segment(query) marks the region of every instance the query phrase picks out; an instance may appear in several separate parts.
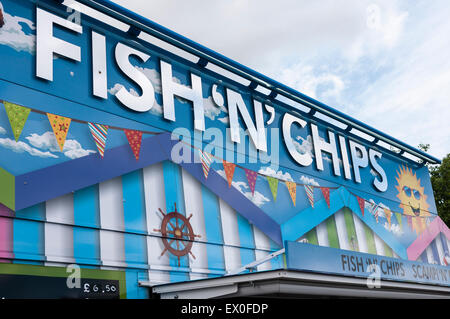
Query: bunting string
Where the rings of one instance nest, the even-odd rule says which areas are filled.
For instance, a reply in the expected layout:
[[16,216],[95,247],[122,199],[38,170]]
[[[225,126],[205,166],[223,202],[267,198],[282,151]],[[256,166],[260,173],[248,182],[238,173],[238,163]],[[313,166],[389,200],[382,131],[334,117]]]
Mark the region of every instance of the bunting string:
[[[124,131],[136,160],[139,160],[140,151],[143,134],[157,135],[165,132],[137,130],[113,126],[70,118],[11,103],[0,99],[0,103],[4,104],[16,142],[20,137],[22,131],[30,112],[41,114],[47,116],[61,151],[63,150],[65,140],[72,122],[84,124],[87,124],[91,133],[100,155],[103,159],[105,151],[108,129]],[[268,183],[273,196],[274,201],[276,201],[279,181],[284,182],[288,190],[295,207],[296,204],[296,190],[297,186],[303,186],[310,204],[314,209],[314,189],[318,188],[320,189],[329,209],[330,207],[330,190],[339,188],[341,186],[335,186],[325,187],[296,182],[264,174],[246,168],[240,165],[229,162],[210,153],[203,152],[203,150],[183,140],[179,140],[193,149],[198,150],[201,160],[205,178],[208,178],[209,172],[213,159],[216,159],[223,164],[228,184],[231,187],[236,166],[244,171],[252,194],[255,192],[257,177],[260,176],[266,179]],[[412,225],[412,218],[426,218],[425,223],[429,222],[430,216],[413,216],[383,208],[384,212],[390,226],[391,224],[391,215],[394,214],[400,227],[402,227],[402,215],[406,215],[408,225]],[[375,217],[378,223],[378,209],[381,207],[349,191],[357,200],[363,216],[364,217],[365,203],[369,203],[370,211]],[[426,211],[432,215],[437,215],[431,212]]]

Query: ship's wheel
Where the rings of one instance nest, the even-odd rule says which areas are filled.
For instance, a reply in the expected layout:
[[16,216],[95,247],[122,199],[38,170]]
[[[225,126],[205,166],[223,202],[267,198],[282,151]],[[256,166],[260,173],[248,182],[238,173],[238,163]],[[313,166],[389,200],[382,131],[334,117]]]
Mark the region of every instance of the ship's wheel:
[[162,214],[163,218],[161,225],[161,229],[154,229],[162,234],[162,239],[164,247],[165,247],[161,255],[162,256],[168,251],[178,258],[178,266],[180,266],[180,258],[188,254],[189,253],[195,260],[195,257],[191,251],[192,246],[195,239],[202,236],[194,234],[192,227],[189,221],[192,216],[192,214],[187,218],[177,211],[176,202],[175,204],[175,211],[165,214],[159,207],[159,212]]

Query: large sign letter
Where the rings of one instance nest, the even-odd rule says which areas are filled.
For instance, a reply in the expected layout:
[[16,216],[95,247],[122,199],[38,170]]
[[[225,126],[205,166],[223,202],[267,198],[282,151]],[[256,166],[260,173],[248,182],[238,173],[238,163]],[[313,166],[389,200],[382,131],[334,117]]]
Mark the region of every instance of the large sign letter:
[[53,37],[53,25],[56,24],[70,30],[82,34],[82,27],[79,25],[45,11],[37,7],[36,55],[36,76],[45,79],[49,81],[53,81],[53,57],[54,53],[58,54],[64,57],[69,58],[78,62],[81,62],[81,48],[75,45],[60,39]]
[[282,124],[283,128],[283,137],[287,148],[290,154],[294,159],[298,163],[304,166],[309,166],[312,162],[312,156],[308,153],[301,154],[296,148],[293,140],[291,134],[291,127],[294,122],[298,124],[303,128],[308,124],[303,120],[296,117],[288,113],[285,113]]

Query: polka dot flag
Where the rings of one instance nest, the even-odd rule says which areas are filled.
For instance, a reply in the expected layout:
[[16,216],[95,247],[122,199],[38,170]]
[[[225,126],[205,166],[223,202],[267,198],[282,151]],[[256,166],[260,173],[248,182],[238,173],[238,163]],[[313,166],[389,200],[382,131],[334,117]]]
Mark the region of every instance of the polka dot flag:
[[138,159],[139,161],[139,156],[141,147],[142,137],[143,132],[133,130],[129,130],[125,129],[124,131],[127,138],[130,146],[137,161]]
[[290,195],[293,202],[294,206],[296,205],[296,186],[297,186],[295,182],[286,181],[286,185],[288,189]]
[[246,176],[249,184],[249,186],[252,192],[252,195],[254,195],[255,188],[257,175],[257,172],[251,170],[245,169],[244,168]]
[[236,166],[234,163],[226,162],[228,161],[223,160],[223,164],[225,172],[229,186],[230,188],[231,186],[233,177]]
[[65,142],[69,129],[71,123],[71,119],[69,118],[64,117],[48,113],[47,114],[48,118],[51,125],[56,138],[56,139],[62,153],[64,146]]
[[17,142],[19,138],[24,126],[29,114],[31,110],[25,107],[20,106],[15,104],[4,101],[3,103],[5,107],[7,114],[16,142]]

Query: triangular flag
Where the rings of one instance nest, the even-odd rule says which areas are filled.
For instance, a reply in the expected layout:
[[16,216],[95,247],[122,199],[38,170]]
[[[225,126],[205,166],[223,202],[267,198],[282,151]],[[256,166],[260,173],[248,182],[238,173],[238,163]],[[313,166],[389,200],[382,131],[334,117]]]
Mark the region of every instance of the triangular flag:
[[402,217],[401,213],[395,213],[396,218],[398,222],[400,229],[402,229]]
[[391,226],[391,214],[392,214],[390,210],[386,208],[384,208],[384,212],[386,217],[388,221],[389,229]]
[[308,198],[312,207],[314,208],[314,195],[313,191],[314,191],[313,187],[309,185],[304,185],[305,190]]
[[320,187],[320,188],[325,199],[327,204],[328,208],[330,208],[330,189],[325,187]]
[[257,172],[248,169],[244,169],[245,171],[246,176],[251,190],[252,191],[252,195],[254,195],[256,180],[257,176]]
[[236,166],[234,163],[228,162],[224,160],[223,159],[223,164],[226,176],[229,186],[230,188],[232,184],[232,178],[233,180],[234,173]]
[[103,158],[104,156],[105,147],[106,143],[108,127],[107,125],[104,125],[92,123],[89,122],[88,125],[97,147],[101,157]]
[[279,180],[278,179],[273,177],[267,176],[267,180],[269,184],[269,186],[271,190],[274,200],[275,201],[276,201],[278,185]]
[[295,182],[286,181],[285,183],[288,189],[290,195],[293,202],[294,206],[296,205],[296,186],[297,186]]
[[376,219],[377,224],[378,222],[378,211],[379,205],[376,204],[372,202],[370,202],[370,209],[372,216],[373,214]]
[[127,138],[130,146],[133,152],[136,159],[137,160],[139,160],[139,157],[142,139],[142,134],[144,134],[140,131],[133,130],[129,130],[125,129],[124,131]]
[[365,205],[365,199],[362,198],[358,196],[356,196],[361,212],[363,217],[364,217]]
[[209,153],[203,152],[199,149],[198,148],[198,152],[201,160],[202,166],[203,171],[205,178],[208,178],[210,167],[212,161],[212,157]]
[[56,138],[56,139],[61,151],[63,151],[64,146],[65,142],[69,129],[71,121],[71,119],[69,118],[64,117],[48,113],[47,114],[48,118],[51,125]]
[[29,114],[31,110],[28,108],[24,107],[4,101],[3,103],[5,107],[7,114],[16,142],[17,142],[19,138],[24,126]]

